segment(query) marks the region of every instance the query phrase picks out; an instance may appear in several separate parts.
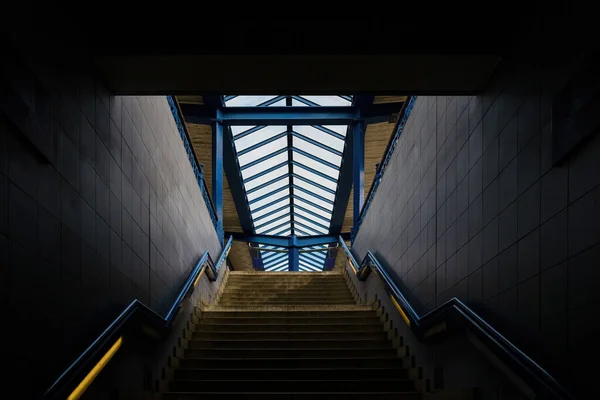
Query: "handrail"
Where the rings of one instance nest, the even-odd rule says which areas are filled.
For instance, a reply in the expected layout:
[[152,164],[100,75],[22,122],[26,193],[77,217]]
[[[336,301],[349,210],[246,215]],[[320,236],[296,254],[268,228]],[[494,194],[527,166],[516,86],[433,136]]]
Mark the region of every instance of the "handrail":
[[503,362],[531,387],[541,398],[570,399],[575,398],[564,388],[544,369],[515,345],[495,329],[473,310],[455,297],[433,310],[421,316],[417,313],[403,294],[393,279],[372,252],[368,251],[363,261],[359,264],[343,239],[339,237],[340,246],[345,252],[358,279],[362,281],[366,279],[371,271],[375,272],[381,279],[402,317],[416,337],[421,341],[426,341],[437,334],[445,331],[472,328],[472,332]]
[[[205,270],[210,281],[217,281],[218,271],[225,260],[231,248],[234,238],[230,236],[215,265],[207,249],[197,262],[182,286],[168,312],[162,317],[138,299],[134,299],[83,352],[55,381],[42,397],[46,399],[78,399],[92,382],[116,350],[111,353],[106,361],[106,357],[116,345],[116,349],[121,346],[123,339],[127,334],[126,330],[131,322],[138,317],[144,318],[144,322],[162,331],[169,331],[185,299],[191,294]],[[105,360],[99,369],[97,367]],[[110,348],[107,353],[106,348]]]

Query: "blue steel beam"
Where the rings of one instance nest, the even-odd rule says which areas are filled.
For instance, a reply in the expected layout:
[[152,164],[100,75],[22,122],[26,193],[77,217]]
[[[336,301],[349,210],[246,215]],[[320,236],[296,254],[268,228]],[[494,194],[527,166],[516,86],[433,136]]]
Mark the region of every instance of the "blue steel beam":
[[288,253],[289,255],[289,271],[296,272],[294,271],[299,271],[299,249],[296,247],[291,247]]
[[228,126],[261,125],[340,125],[351,124],[355,121],[362,120],[368,123],[374,123],[388,121],[391,114],[398,113],[402,107],[402,103],[384,103],[361,107],[355,106],[330,106],[308,107],[223,107],[218,117],[214,117],[214,109],[203,105],[193,104],[181,104],[182,113],[188,123],[207,124],[217,120]]
[[[336,243],[339,235],[319,235],[304,237],[285,237],[259,234],[255,235],[246,235],[242,233],[234,232],[227,232],[226,236],[233,235],[234,240],[244,242],[285,248],[294,247],[304,247]],[[341,235],[344,240],[348,240],[350,235],[346,233]]]
[[222,124],[218,122],[214,122],[212,128],[212,197],[213,203],[217,217],[218,223],[217,233],[221,242],[225,236],[222,236],[223,232],[223,128]]
[[358,223],[360,215],[364,202],[364,147],[365,125],[363,121],[359,121],[354,123],[352,131],[353,141],[353,186],[354,190],[353,209],[353,227],[358,227]]

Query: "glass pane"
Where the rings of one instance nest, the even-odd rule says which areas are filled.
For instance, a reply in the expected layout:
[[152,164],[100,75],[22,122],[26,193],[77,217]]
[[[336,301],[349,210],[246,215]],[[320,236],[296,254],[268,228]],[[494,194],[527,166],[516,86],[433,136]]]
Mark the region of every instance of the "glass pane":
[[311,211],[328,219],[332,218],[331,217],[331,213],[329,212],[324,211],[318,208],[314,207],[306,202],[296,198],[294,200],[294,204],[297,204]]
[[289,188],[287,188],[280,191],[260,200],[254,203],[250,204],[250,209],[251,211],[256,209],[269,203],[277,199],[285,196],[289,196],[290,192]]
[[309,191],[314,194],[325,198],[332,201],[335,199],[335,195],[325,191],[321,189],[302,180],[296,178],[292,178],[293,182],[293,184]]
[[294,216],[294,220],[299,222],[305,226],[309,227],[314,230],[318,232],[321,232],[326,233],[328,229],[321,228],[321,227],[306,219],[298,215]]
[[303,192],[298,191],[294,193],[294,194],[306,200],[324,208],[330,211],[333,209],[333,205],[330,204],[318,199],[315,197],[310,195]]
[[290,198],[286,198],[274,204],[259,211],[253,212],[251,214],[253,218],[257,218],[261,216],[269,213],[275,210],[284,206],[285,205],[289,205],[290,201]]
[[323,221],[323,220],[301,210],[295,207],[294,211],[296,214],[301,216],[310,220],[312,220],[325,226],[329,227],[330,222]]
[[285,165],[281,167],[260,177],[250,181],[244,183],[246,190],[248,191],[263,184],[283,175],[287,175],[289,170],[289,166]]
[[[292,130],[301,134],[309,138],[319,142],[341,152],[344,150],[344,141],[337,138],[329,134],[311,126],[302,126],[296,125],[292,127]],[[344,129],[346,128],[344,125]]]
[[320,147],[314,145],[308,142],[297,137],[293,137],[293,146],[310,154],[326,161],[335,165],[339,168],[342,158],[339,156]]
[[304,168],[300,166],[293,166],[294,173],[298,175],[311,181],[335,191],[337,187],[337,183],[331,181],[313,173]]
[[346,125],[322,125],[322,127],[333,131],[345,137],[348,129],[348,126]]
[[226,107],[249,106],[256,106],[267,101],[272,99],[278,96],[273,95],[252,96],[245,95],[241,95],[225,102]]
[[281,236],[290,236],[291,234],[291,230],[287,230],[287,231],[280,234],[278,235]]
[[292,106],[308,106],[308,105],[299,101],[295,99],[292,99]]
[[301,226],[296,224],[298,223],[295,220],[295,226],[299,227],[297,228],[299,229],[310,234],[311,236],[320,234],[320,231],[310,228],[304,225]]
[[251,146],[272,138],[280,133],[284,132],[288,129],[284,126],[267,126],[238,139],[235,139],[235,145],[238,152],[243,150]]
[[293,160],[299,163],[307,166],[324,174],[333,178],[338,179],[339,171],[332,168],[326,166],[310,158],[303,155],[296,153],[298,152],[293,152]]
[[300,96],[308,100],[321,106],[351,106],[351,102],[338,96],[311,95],[304,95]]
[[286,217],[277,219],[267,225],[263,226],[265,227],[257,228],[256,231],[258,233],[260,233],[268,231],[280,225],[290,221],[290,217],[288,216]]
[[247,131],[248,130],[249,130],[256,127],[254,126],[231,126],[231,130],[234,137],[237,135]]
[[286,99],[284,98],[268,106],[272,106],[279,107],[286,106]]
[[259,174],[264,171],[279,164],[288,160],[288,156],[287,151],[283,153],[279,154],[268,159],[258,164],[248,168],[241,171],[242,177],[244,180],[255,175]]
[[240,166],[243,166],[262,157],[272,153],[283,148],[287,146],[287,137],[282,137],[278,139],[265,144],[245,154],[238,156]]
[[308,272],[319,272],[321,269],[309,264],[302,261],[299,262],[299,263],[301,267],[307,271]]
[[255,218],[255,225],[259,226],[268,222],[273,219],[275,219],[280,217],[290,212],[290,208],[284,208],[284,209],[273,214],[267,217],[261,219],[257,221]]
[[281,236],[283,235],[278,232],[282,232],[283,233],[288,230],[291,230],[291,224],[286,225],[288,226],[284,226],[272,231],[267,233],[267,234],[279,236]]

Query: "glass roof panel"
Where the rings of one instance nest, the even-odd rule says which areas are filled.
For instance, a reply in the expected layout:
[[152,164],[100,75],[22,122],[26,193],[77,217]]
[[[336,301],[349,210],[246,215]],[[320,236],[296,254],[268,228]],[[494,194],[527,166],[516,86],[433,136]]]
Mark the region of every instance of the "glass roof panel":
[[301,164],[318,171],[332,178],[337,179],[339,174],[339,171],[323,164],[317,161],[296,152],[293,152],[293,160]]
[[[272,205],[261,210],[257,211],[251,213],[253,219],[267,214],[284,206],[284,205],[288,205],[290,204],[290,200],[289,198],[285,198]],[[260,220],[260,224],[265,222],[264,218],[263,220]],[[267,218],[266,216],[265,219]]]
[[310,154],[326,161],[335,165],[339,168],[341,163],[342,157],[331,152],[327,150],[317,146],[297,137],[293,137],[293,146]]
[[324,125],[321,127],[328,129],[337,133],[345,137],[348,130],[348,126],[346,125]]
[[309,191],[314,194],[322,197],[332,201],[335,199],[335,195],[308,183],[307,182],[300,179],[294,178],[292,178],[293,184]]
[[270,154],[287,146],[287,137],[282,137],[280,138],[266,143],[261,146],[242,155],[238,155],[238,160],[241,167],[264,156]]
[[[242,137],[235,139],[235,143],[236,151],[239,152],[253,145],[260,143],[273,137],[283,132],[285,132],[287,128],[284,126],[280,126],[275,125],[271,126],[266,126],[256,131]],[[233,126],[232,129],[237,127]]]
[[286,175],[289,171],[289,166],[285,165],[256,179],[251,180],[244,183],[246,190],[248,191],[272,180],[283,175]]
[[283,197],[289,197],[290,193],[290,192],[289,188],[286,188],[274,193],[267,197],[250,204],[250,210],[252,211],[276,200]]
[[256,228],[256,232],[259,233],[265,232],[270,230],[282,224],[288,223],[292,219],[288,216],[286,217],[274,219],[271,223],[259,228]]
[[257,175],[266,170],[288,160],[288,153],[281,153],[257,164],[242,170],[242,177],[244,180],[255,175]]
[[245,95],[240,95],[229,100],[225,101],[225,106],[229,107],[246,106],[256,106],[260,104],[270,100],[278,96],[273,95],[251,96]]
[[304,168],[294,166],[294,173],[315,183],[328,188],[335,191],[337,186],[337,183],[319,176],[308,170]]
[[[235,149],[238,153],[238,162],[255,233],[259,234],[287,236],[292,235],[315,235],[327,233],[330,223],[337,186],[345,145],[344,138],[348,130],[347,125],[307,126],[292,126],[289,134],[287,125],[270,125],[264,126],[232,126],[228,128],[233,135]],[[226,96],[225,106],[230,107],[285,107],[288,103],[298,107],[341,106],[352,106],[352,96],[323,96],[245,96]],[[279,256],[274,257],[272,252],[263,252],[269,262],[264,264],[266,270],[284,270],[288,268],[287,253],[280,265]],[[306,265],[300,270],[314,270],[314,260],[324,260],[325,246],[322,254],[304,256]],[[294,175],[291,181],[296,189],[292,199],[289,175],[293,171]],[[263,161],[253,164],[265,157]]]
[[330,211],[333,209],[333,205],[330,204],[319,199],[304,192],[296,191],[294,194],[309,202],[326,209]]
[[[312,126],[307,126],[295,125],[292,127],[293,131],[297,132],[309,138],[319,142],[336,150],[341,152],[344,148],[344,141],[320,130]],[[343,127],[346,128],[346,126]]]
[[297,215],[301,216],[326,226],[329,226],[330,222],[327,222],[298,208],[295,208],[294,211]]
[[234,137],[240,134],[256,127],[257,126],[243,126],[239,125],[241,126],[231,126],[230,129],[231,127],[232,134]]
[[317,104],[320,106],[351,106],[351,101],[345,99],[339,96],[312,95],[304,95],[300,97]]
[[327,233],[327,229],[323,228],[322,227],[317,225],[311,221],[299,215],[295,215],[295,216],[294,220],[300,223],[305,226],[310,228],[318,232]]
[[292,106],[305,106],[305,107],[309,105],[307,104],[306,104],[295,99],[292,99]]
[[303,201],[300,199],[294,199],[294,204],[296,204],[300,206],[309,210],[310,211],[329,219],[331,218],[331,213],[320,209],[320,208],[315,207],[305,201]]

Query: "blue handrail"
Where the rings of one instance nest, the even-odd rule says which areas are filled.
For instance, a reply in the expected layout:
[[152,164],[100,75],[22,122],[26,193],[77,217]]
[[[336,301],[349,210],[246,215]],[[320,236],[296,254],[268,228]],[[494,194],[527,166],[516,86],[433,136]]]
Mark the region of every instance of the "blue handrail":
[[[488,346],[491,351],[517,373],[541,398],[564,399],[573,399],[574,397],[564,388],[544,369],[515,345],[495,329],[480,316],[456,297],[449,300],[435,309],[421,316],[417,313],[403,294],[393,279],[372,252],[368,251],[363,261],[359,264],[343,239],[339,236],[339,243],[346,254],[358,279],[363,282],[373,270],[380,277],[385,286],[388,293],[399,305],[399,311],[409,326],[411,330],[420,341],[427,341],[438,332],[470,328],[473,333]],[[446,324],[444,329],[435,330],[442,324]]]
[[208,251],[205,251],[199,259],[183,284],[165,317],[159,315],[139,300],[135,298],[84,351],[56,380],[46,392],[42,398],[47,399],[65,399],[73,390],[81,379],[101,358],[117,337],[121,337],[132,322],[141,318],[143,323],[163,332],[168,332],[172,325],[183,303],[193,292],[195,285],[205,271],[210,281],[216,281],[220,267],[224,263],[233,243],[233,237],[230,236],[218,259],[217,264],[213,263],[212,259]]

